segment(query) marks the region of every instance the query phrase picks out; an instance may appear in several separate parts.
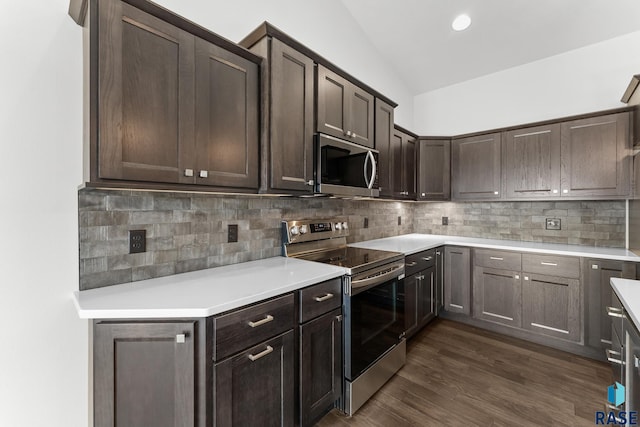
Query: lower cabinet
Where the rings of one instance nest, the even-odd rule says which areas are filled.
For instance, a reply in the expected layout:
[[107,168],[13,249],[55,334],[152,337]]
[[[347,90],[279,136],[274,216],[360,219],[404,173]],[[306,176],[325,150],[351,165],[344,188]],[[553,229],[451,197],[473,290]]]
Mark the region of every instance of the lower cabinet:
[[116,322],[96,321],[94,325],[93,342],[94,396],[94,426],[99,427],[126,426],[180,427],[205,425],[204,417],[199,417],[196,411],[197,386],[196,367],[198,358],[196,332],[198,321],[160,322]]
[[445,271],[444,278],[444,305],[446,311],[470,315],[471,313],[470,305],[471,301],[471,262],[470,249],[462,247],[446,247],[444,267]]
[[473,291],[474,317],[485,320],[509,325],[517,327],[521,327],[522,283],[521,274],[517,272],[475,266],[474,268]]
[[214,426],[294,426],[294,331],[290,331],[262,343],[223,361],[215,364],[214,370],[215,386],[214,390],[215,418]]
[[434,265],[415,274],[405,277],[405,331],[407,338],[411,337],[432,320],[436,317],[436,305],[435,301],[436,285],[436,267]]

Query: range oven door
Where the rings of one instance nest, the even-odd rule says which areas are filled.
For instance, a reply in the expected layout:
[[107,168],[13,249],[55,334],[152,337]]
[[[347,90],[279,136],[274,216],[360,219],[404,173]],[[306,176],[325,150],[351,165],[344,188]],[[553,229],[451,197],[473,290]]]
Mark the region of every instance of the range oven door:
[[378,151],[323,134],[318,134],[316,140],[316,166],[315,170],[316,192],[347,196],[358,196],[375,197],[379,196],[379,189],[377,168],[378,156]]
[[345,343],[345,376],[347,380],[353,381],[393,347],[400,343],[404,333],[404,261],[388,266],[384,266],[351,278],[347,283],[344,311]]

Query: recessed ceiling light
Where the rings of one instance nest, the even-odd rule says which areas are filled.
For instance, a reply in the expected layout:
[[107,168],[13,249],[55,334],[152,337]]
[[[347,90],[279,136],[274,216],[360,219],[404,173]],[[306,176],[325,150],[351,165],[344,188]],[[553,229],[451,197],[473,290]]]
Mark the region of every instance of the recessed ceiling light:
[[462,31],[466,29],[470,26],[471,22],[471,18],[467,15],[466,14],[462,14],[458,16],[453,20],[452,25],[453,30],[458,31]]

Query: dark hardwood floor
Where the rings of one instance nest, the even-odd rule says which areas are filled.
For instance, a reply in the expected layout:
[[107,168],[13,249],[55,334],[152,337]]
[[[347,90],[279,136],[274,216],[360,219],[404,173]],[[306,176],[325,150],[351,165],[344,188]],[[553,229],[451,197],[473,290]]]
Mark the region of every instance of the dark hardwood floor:
[[504,336],[448,320],[438,319],[409,341],[406,365],[350,419],[333,410],[316,425],[323,427],[332,426],[532,426],[595,426],[595,412],[603,410],[607,395],[607,388],[612,382],[611,367],[607,364],[528,342]]

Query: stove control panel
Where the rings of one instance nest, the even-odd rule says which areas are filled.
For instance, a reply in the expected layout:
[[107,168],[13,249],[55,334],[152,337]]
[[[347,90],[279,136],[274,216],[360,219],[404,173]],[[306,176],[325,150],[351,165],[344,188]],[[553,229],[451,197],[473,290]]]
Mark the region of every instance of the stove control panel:
[[282,226],[283,242],[287,244],[320,240],[338,237],[345,237],[349,235],[349,227],[346,219],[333,219],[329,220],[304,220],[282,221]]

